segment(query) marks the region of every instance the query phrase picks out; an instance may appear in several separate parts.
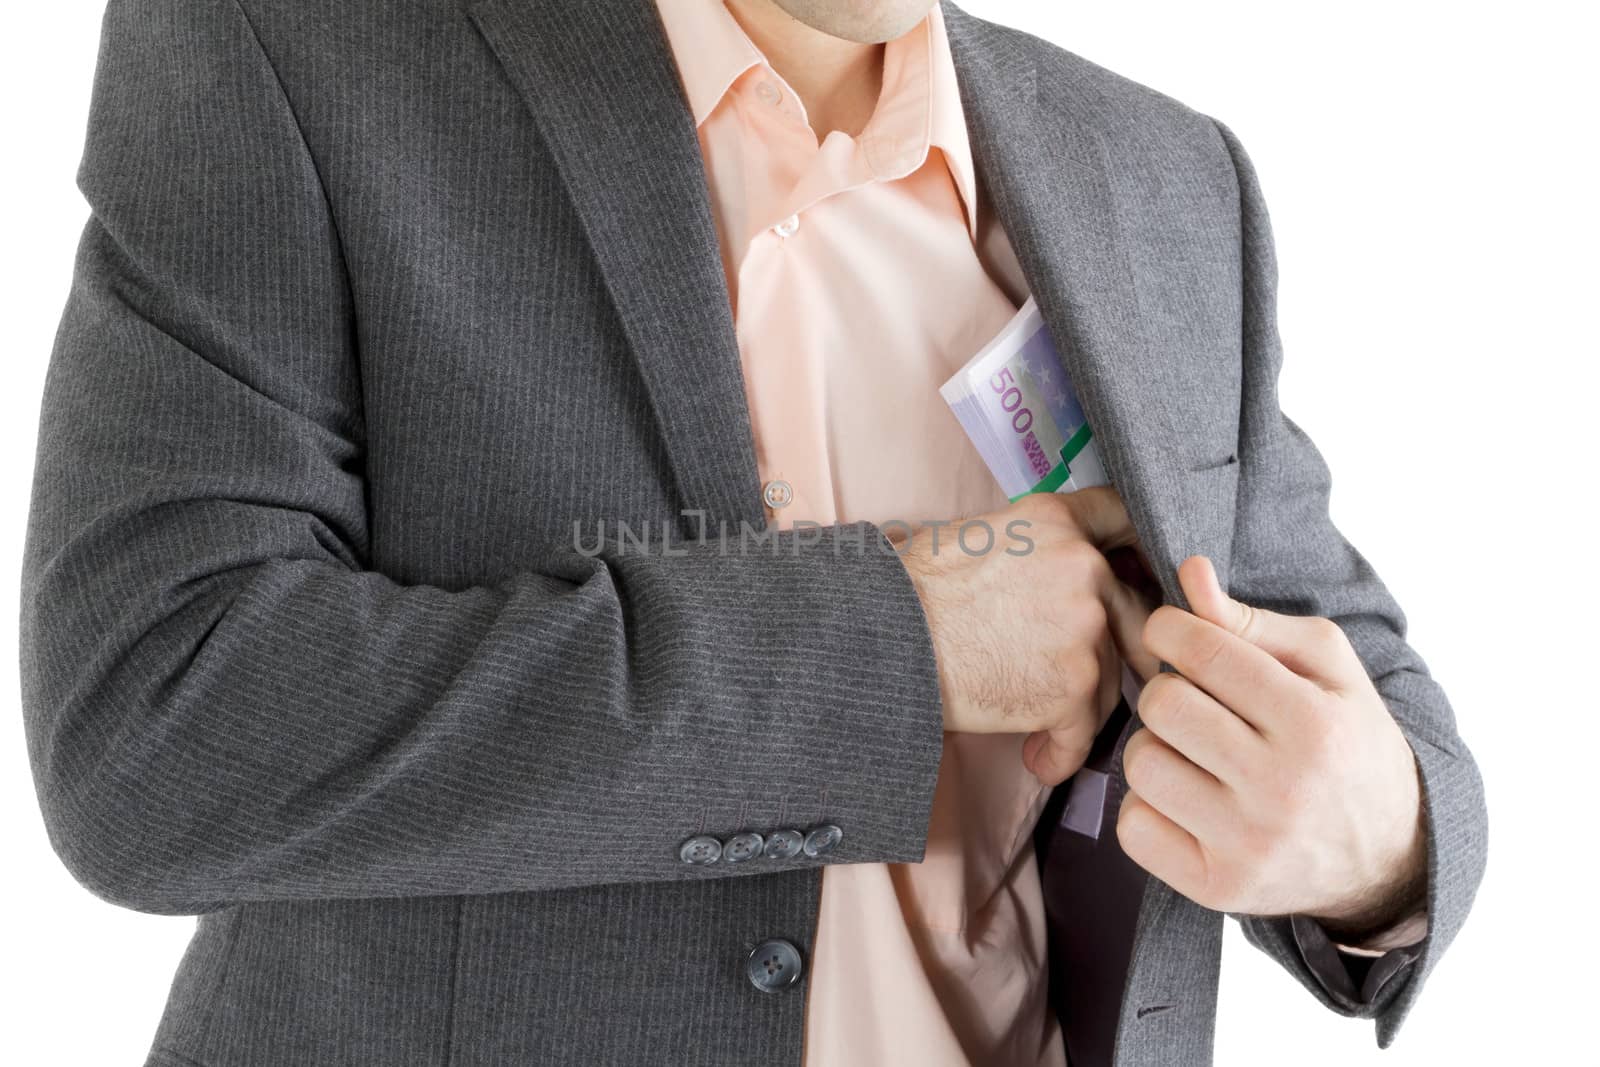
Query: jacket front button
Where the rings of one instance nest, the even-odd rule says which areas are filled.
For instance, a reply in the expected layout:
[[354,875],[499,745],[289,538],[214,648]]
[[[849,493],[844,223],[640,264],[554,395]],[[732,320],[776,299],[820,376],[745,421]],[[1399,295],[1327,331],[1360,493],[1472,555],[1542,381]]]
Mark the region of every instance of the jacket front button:
[[746,964],[746,974],[753,985],[761,991],[771,993],[787,989],[800,980],[803,970],[803,965],[798,949],[791,942],[781,939],[771,939],[760,944],[751,952]]

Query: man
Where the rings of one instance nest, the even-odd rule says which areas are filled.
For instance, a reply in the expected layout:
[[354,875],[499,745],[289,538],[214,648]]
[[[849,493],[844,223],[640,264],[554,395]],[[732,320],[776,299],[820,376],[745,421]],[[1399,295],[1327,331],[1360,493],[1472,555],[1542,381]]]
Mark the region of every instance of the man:
[[[1199,1064],[1210,1062],[1223,911],[1336,1012],[1375,1019],[1385,1046],[1470,907],[1486,850],[1481,785],[1444,697],[1406,641],[1400,608],[1327,518],[1327,467],[1277,405],[1273,249],[1259,190],[1239,142],[1220,124],[1033,38],[921,0],[626,0],[578,7],[533,0],[112,0],[79,182],[92,207],[47,384],[24,580],[23,670],[30,751],[51,840],[78,880],[109,901],[151,912],[199,915],[148,1064],[858,1063]],[[1116,488],[1004,501],[933,393],[1032,294],[1061,344]],[[1019,553],[953,551],[940,521],[974,516],[1028,538]],[[1102,821],[1065,818],[1069,780],[1106,783]],[[1133,731],[1116,692],[1124,659],[1145,679]]]

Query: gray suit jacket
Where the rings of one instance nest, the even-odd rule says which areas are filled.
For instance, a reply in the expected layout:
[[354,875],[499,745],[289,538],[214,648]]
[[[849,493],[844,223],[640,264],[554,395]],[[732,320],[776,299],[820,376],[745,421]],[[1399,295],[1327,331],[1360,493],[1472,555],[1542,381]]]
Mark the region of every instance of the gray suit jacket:
[[[744,556],[689,542],[701,522],[764,523],[739,363],[692,121],[649,0],[110,0],[79,183],[91,209],[47,378],[23,577],[22,668],[29,749],[49,838],[77,880],[107,901],[149,912],[200,916],[147,1062],[168,1065],[798,1064],[806,986],[763,994],[744,975],[747,954],[769,936],[810,947],[822,864],[919,860],[943,740],[936,668],[915,592],[894,555],[839,545],[862,526]],[[1278,410],[1273,245],[1255,176],[1235,137],[1213,120],[1044,42],[946,9],[981,182],[1058,339],[1166,598],[1183,604],[1173,568],[1191,552],[1210,555],[1234,596],[1282,611],[1329,615],[1344,627],[1419,756],[1430,824],[1431,934],[1383,983],[1317,977],[1289,919],[1245,918],[1247,933],[1335,1011],[1373,1018],[1386,1045],[1467,911],[1485,863],[1485,820],[1479,775],[1383,584],[1328,520],[1329,473],[1309,439]],[[1046,869],[1060,1012],[1083,1064],[1203,1065],[1211,1053],[1222,917],[1141,878],[1104,944],[1083,939],[1095,892],[1128,873],[1103,849]],[[829,854],[696,866],[679,860],[685,837],[825,822],[845,835]],[[673,529],[681,551],[577,553],[572,529],[604,519]]]

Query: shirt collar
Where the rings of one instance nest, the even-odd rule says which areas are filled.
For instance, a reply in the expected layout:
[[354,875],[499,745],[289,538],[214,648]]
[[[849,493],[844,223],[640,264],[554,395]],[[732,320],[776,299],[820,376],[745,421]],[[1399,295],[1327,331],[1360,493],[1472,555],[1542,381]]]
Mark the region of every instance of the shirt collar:
[[930,89],[930,145],[941,150],[961,198],[971,238],[977,240],[977,208],[975,168],[954,63],[946,33],[941,3],[934,3],[927,18],[931,80]]
[[702,126],[739,76],[750,67],[764,63],[764,58],[720,0],[656,0],[661,20],[683,84],[696,127]]
[[[925,19],[886,46],[882,88],[876,109],[860,139],[875,168],[906,173],[920,165],[928,150],[939,148],[961,199],[971,238],[977,241],[976,177],[955,69],[940,4],[934,3]],[[697,129],[704,124],[742,74],[766,60],[721,0],[657,0],[657,5]],[[895,166],[897,149],[915,148],[912,167]]]

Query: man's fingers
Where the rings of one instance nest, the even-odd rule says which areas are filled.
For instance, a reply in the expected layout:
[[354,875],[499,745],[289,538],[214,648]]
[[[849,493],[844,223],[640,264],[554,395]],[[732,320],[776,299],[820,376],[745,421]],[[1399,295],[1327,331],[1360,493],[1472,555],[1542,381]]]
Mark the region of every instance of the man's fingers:
[[1297,674],[1263,649],[1211,622],[1172,606],[1163,606],[1152,613],[1142,635],[1148,652],[1171,664],[1186,678],[1269,738],[1283,729],[1279,707],[1305,707],[1309,694],[1317,691],[1315,683]]
[[[1137,538],[1123,501],[1110,486],[1096,486],[1065,494],[1055,494],[1067,510],[1071,521],[1083,537],[1103,553],[1126,547],[1138,548]],[[1108,563],[1101,589],[1101,598],[1107,612],[1113,639],[1123,658],[1142,680],[1153,676],[1159,668],[1159,660],[1144,649],[1141,633],[1154,605],[1131,586],[1119,580]]]
[[1068,493],[1048,494],[1056,499],[1069,520],[1081,536],[1103,552],[1114,548],[1136,544],[1137,536],[1123,502],[1114,489],[1108,486],[1095,486]]
[[1124,747],[1122,759],[1127,785],[1147,803],[1198,840],[1215,840],[1228,829],[1228,822],[1238,819],[1229,801],[1229,791],[1220,781],[1146,728],[1132,733]]
[[1154,606],[1139,593],[1108,573],[1107,580],[1102,592],[1112,636],[1119,652],[1141,681],[1149,680],[1159,671],[1160,659],[1145,647],[1143,633]]
[[1053,731],[1042,730],[1029,735],[1024,741],[1022,754],[1024,767],[1030,771],[1046,785],[1058,785],[1080,769],[1084,755],[1081,750],[1064,745]]
[[1151,874],[1179,892],[1190,896],[1206,883],[1206,858],[1197,839],[1130,790],[1122,798],[1116,829],[1119,842],[1127,856]]
[[1349,658],[1341,647],[1343,635],[1334,635],[1330,629],[1334,624],[1321,617],[1284,615],[1234,600],[1221,588],[1211,561],[1203,556],[1191,556],[1178,568],[1178,577],[1193,614],[1224,629],[1263,650],[1296,673],[1330,689],[1340,688],[1348,682]]
[[1140,733],[1152,733],[1190,761],[1225,783],[1235,786],[1242,784],[1253,770],[1271,756],[1263,737],[1244,719],[1222,705],[1184,676],[1175,672],[1162,672],[1150,677],[1138,697],[1139,716],[1146,729]]
[[1037,775],[1035,768],[1035,760],[1041,745],[1048,743],[1047,733],[1043,731],[1035,731],[1025,738],[1022,749],[1022,760],[1025,767]]

